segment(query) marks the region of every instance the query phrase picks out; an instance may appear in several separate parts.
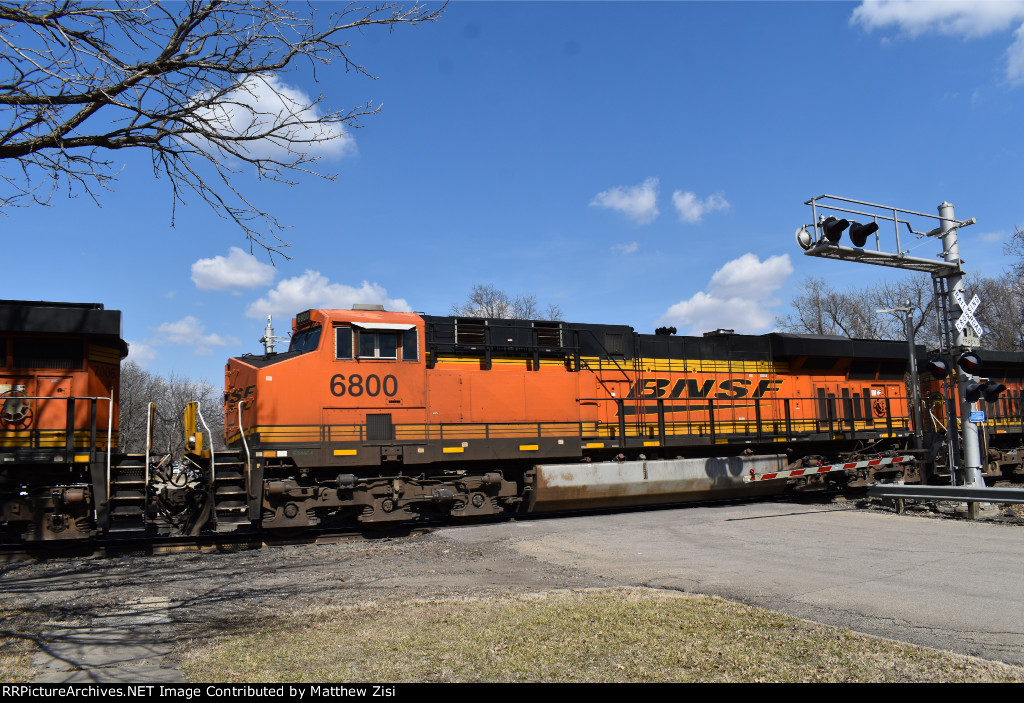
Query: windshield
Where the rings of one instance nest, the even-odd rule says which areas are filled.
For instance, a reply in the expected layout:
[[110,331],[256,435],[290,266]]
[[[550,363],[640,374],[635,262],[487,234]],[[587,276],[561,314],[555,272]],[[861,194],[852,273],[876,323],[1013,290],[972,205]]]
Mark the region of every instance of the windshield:
[[306,329],[296,333],[292,336],[289,348],[289,352],[303,352],[312,351],[317,348],[321,333],[321,329],[318,325],[317,327]]

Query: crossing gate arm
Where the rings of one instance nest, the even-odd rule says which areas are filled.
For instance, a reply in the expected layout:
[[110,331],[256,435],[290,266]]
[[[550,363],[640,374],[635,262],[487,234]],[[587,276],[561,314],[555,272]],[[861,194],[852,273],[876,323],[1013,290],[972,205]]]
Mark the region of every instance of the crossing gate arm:
[[769,473],[755,474],[752,470],[749,475],[744,476],[744,482],[750,482],[796,478],[832,472],[847,471],[896,464],[908,463],[913,461],[914,457],[910,455],[903,455],[892,457],[881,457],[876,459],[827,465],[822,465]]

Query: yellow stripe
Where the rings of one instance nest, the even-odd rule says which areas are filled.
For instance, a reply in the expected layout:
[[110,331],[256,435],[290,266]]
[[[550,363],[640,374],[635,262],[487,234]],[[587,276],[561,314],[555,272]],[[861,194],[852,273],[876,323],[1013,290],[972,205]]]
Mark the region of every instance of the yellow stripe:
[[655,441],[646,441],[642,444],[645,446],[659,446],[661,442]]
[[539,450],[539,445],[534,444],[530,445],[519,445],[520,451],[535,451]]
[[442,451],[445,453],[463,453],[465,448],[461,447],[444,447]]
[[602,448],[605,446],[604,443],[586,443],[584,448]]
[[81,463],[89,461],[89,455],[75,455],[72,461]]
[[357,454],[357,450],[353,449],[338,449],[333,452],[335,456],[352,456]]

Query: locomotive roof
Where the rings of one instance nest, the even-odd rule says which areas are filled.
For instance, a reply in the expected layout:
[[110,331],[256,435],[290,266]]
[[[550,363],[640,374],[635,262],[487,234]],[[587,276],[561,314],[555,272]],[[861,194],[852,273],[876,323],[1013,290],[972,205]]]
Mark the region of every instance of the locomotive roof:
[[73,303],[38,301],[0,300],[0,332],[66,334],[95,335],[116,337],[119,341],[122,335],[121,320],[121,312],[117,310],[105,310],[100,303]]

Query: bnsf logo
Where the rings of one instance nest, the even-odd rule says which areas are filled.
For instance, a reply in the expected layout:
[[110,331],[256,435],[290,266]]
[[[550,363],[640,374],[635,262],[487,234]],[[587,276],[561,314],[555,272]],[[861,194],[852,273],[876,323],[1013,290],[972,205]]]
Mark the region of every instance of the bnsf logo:
[[225,394],[225,402],[231,404],[235,404],[242,400],[247,399],[255,393],[256,385],[248,385],[245,389],[233,388]]
[[627,399],[652,399],[707,398],[730,399],[749,397],[760,398],[769,393],[775,393],[781,390],[783,383],[782,379],[760,380],[755,386],[750,379],[727,379],[718,381],[714,379],[678,379],[673,383],[671,379],[655,378],[632,384]]

